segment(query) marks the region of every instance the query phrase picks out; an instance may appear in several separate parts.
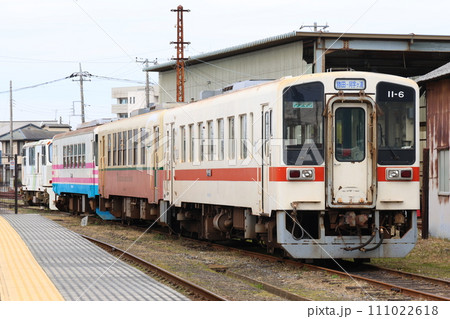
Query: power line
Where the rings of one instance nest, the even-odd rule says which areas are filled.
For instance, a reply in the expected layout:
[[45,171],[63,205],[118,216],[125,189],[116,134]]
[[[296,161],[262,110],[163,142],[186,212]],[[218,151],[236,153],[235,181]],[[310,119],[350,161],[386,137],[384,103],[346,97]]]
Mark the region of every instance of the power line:
[[[41,86],[48,85],[57,82],[65,80],[71,77],[69,76],[67,77],[55,80],[45,82],[29,86],[20,88],[14,89],[11,91],[15,92],[23,90],[35,88]],[[0,94],[9,93],[10,91],[8,90],[6,91],[1,91]]]
[[[49,81],[33,85],[15,89],[13,89],[13,92],[36,88],[42,86],[47,85],[65,80],[77,77],[80,77],[79,72],[75,72],[68,76],[63,78]],[[124,82],[130,82],[140,84],[145,84],[145,82],[136,80],[128,79],[115,78],[91,74],[88,72],[84,71],[82,76],[92,77],[105,80],[110,80]],[[6,91],[0,91],[0,94],[10,93],[10,89]],[[154,82],[152,82],[152,84],[157,84]]]
[[[136,80],[126,79],[122,79],[118,78],[110,77],[95,75],[91,74],[91,77],[93,77],[106,80],[118,81],[125,82],[129,82],[141,84],[145,84],[145,82]],[[152,84],[155,84],[153,81]]]

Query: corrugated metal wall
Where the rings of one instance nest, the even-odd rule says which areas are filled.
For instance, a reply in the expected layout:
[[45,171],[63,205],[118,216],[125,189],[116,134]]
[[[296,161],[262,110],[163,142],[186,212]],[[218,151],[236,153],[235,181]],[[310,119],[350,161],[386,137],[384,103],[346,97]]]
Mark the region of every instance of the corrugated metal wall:
[[445,195],[439,194],[438,175],[439,175],[438,150],[448,148],[450,144],[450,79],[435,81],[431,81],[427,83],[427,117],[428,147],[430,150],[429,191],[429,223],[430,235],[433,236],[450,239],[450,197]]
[[[311,69],[303,60],[303,47],[302,42],[295,42],[293,43],[239,55],[222,59],[186,67],[185,72],[185,101],[198,100],[202,90],[213,90],[222,88],[239,81],[254,79],[276,79],[290,75],[294,76],[306,73],[312,73]],[[160,102],[174,102],[176,99],[176,75],[175,70],[173,71],[160,73],[159,84],[161,85]]]

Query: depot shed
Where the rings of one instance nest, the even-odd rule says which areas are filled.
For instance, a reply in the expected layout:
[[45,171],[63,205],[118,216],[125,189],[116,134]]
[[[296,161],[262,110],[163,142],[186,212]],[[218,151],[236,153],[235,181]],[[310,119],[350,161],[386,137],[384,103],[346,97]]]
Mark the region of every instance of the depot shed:
[[[441,66],[450,61],[450,36],[405,34],[371,34],[293,31],[288,33],[189,57],[185,62],[184,102],[201,99],[201,92],[225,89],[235,82],[250,80],[276,79],[286,76],[297,76],[303,74],[349,69],[363,71],[391,74],[407,77],[421,76]],[[160,103],[174,102],[176,95],[176,61],[170,61],[152,66],[144,67],[144,71],[159,73],[160,97]]]
[[429,157],[429,162],[428,167],[429,171],[428,196],[429,232],[431,236],[450,239],[450,156],[449,152],[450,140],[450,62],[434,70],[423,76],[415,79],[424,91],[425,89],[427,109],[427,146]]

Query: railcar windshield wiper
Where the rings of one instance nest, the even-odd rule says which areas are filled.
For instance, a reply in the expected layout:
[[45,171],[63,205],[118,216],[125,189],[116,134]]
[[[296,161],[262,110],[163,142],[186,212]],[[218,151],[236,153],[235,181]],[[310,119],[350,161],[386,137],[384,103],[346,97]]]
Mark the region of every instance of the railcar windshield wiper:
[[400,158],[394,151],[392,147],[389,147],[388,150],[392,153],[394,161],[395,160],[399,160]]

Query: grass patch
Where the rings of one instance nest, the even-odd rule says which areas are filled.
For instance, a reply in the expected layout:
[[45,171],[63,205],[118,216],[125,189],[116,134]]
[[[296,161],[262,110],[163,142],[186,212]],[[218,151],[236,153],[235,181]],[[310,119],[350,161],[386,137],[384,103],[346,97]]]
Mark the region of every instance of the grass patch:
[[373,264],[389,268],[397,269],[403,271],[415,273],[427,276],[446,279],[450,280],[450,241],[445,239],[431,238],[426,240],[422,239],[418,239],[417,245],[406,257],[402,258],[378,259],[372,259]]

